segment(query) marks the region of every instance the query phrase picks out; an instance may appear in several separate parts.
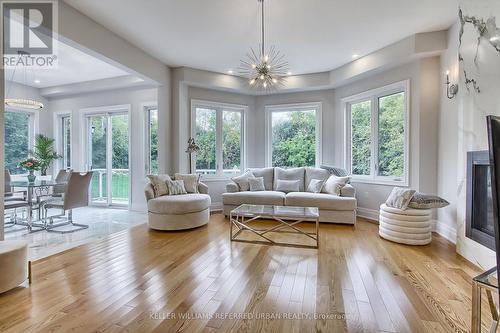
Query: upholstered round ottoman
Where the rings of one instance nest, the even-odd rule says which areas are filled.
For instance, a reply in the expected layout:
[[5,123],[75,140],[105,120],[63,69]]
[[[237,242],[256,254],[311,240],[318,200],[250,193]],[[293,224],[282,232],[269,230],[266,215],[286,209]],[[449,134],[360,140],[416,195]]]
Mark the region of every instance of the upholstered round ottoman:
[[210,218],[210,211],[211,199],[209,195],[200,193],[195,194],[173,195],[162,196],[148,200],[148,223],[150,228],[156,230],[181,230],[195,228],[207,224]]
[[395,208],[389,207],[385,204],[380,205],[379,224],[379,235],[383,238],[394,242],[411,245],[425,245],[430,243],[432,239],[431,220],[431,209],[412,209],[402,210]]
[[28,249],[27,242],[14,240],[7,240],[3,241],[0,241],[0,265],[2,272],[0,275],[0,293],[2,293],[12,289],[20,285],[29,278],[28,273],[28,256],[27,258]]

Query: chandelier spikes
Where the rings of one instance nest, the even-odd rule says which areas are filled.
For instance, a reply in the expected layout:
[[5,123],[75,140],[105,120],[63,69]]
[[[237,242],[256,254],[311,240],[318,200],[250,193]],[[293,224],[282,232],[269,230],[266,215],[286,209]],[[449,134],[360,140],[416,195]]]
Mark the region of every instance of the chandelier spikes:
[[264,4],[264,0],[258,0],[261,4],[261,42],[257,53],[252,47],[246,55],[246,59],[240,61],[239,73],[248,78],[250,86],[253,88],[267,90],[272,90],[284,85],[289,68],[288,64],[285,60],[285,56],[282,54],[272,45],[267,51],[265,45],[265,27]]

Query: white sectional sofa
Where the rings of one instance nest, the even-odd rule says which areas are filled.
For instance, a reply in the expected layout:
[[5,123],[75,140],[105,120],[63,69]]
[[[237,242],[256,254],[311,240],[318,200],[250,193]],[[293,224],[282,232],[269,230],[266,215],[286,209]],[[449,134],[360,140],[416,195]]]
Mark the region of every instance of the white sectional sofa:
[[[318,207],[320,214],[320,222],[338,223],[345,224],[355,224],[357,203],[355,196],[355,189],[349,184],[345,185],[340,191],[340,195],[324,193],[319,193],[305,192],[312,179],[326,180],[330,175],[330,171],[319,168],[296,168],[290,169],[274,168],[261,168],[249,169],[255,177],[263,177],[264,181],[265,191],[241,191],[237,183],[233,182],[226,185],[226,193],[223,194],[223,208],[225,216],[229,216],[230,211],[242,204],[278,205],[285,206],[293,206]],[[301,185],[298,192],[291,192],[287,193],[276,191],[277,179],[288,180],[295,179],[300,176]]]

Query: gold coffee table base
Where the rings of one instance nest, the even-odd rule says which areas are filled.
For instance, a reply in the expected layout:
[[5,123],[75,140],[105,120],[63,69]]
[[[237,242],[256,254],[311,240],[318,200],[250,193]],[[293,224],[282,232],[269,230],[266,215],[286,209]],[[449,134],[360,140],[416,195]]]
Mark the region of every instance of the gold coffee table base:
[[[300,213],[294,214],[262,212],[252,212],[250,210],[241,210],[242,206],[247,206],[260,207],[257,205],[243,205],[230,212],[230,240],[234,241],[258,244],[286,246],[304,248],[312,248],[317,249],[319,246],[319,214],[311,214],[305,213],[301,215]],[[300,244],[276,241],[267,236],[270,233],[294,234],[306,236],[314,241],[315,245]],[[260,219],[271,219],[280,223],[267,228],[255,228],[249,225],[250,223]],[[315,232],[308,232],[302,230],[295,226],[303,222],[315,222]],[[238,238],[244,231],[249,231],[263,240],[250,240]],[[259,206],[268,208],[273,207],[273,210],[280,209],[280,206]],[[308,207],[293,207],[292,210],[299,209],[313,209]],[[282,210],[286,210],[281,207]]]

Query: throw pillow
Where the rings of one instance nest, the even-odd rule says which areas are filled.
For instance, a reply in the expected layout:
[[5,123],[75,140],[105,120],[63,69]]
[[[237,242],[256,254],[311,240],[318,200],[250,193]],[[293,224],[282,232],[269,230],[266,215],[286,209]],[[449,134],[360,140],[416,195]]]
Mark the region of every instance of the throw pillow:
[[245,173],[239,176],[233,177],[230,179],[233,181],[238,185],[239,189],[239,191],[248,191],[250,190],[249,179],[254,177],[253,173],[250,171],[246,171]]
[[320,168],[327,170],[332,174],[338,177],[342,177],[349,176],[349,175],[345,169],[343,168],[331,166],[323,165],[321,165]]
[[250,191],[265,191],[264,180],[264,178],[262,177],[257,177],[255,178],[248,178],[249,185],[250,189]]
[[410,202],[416,191],[411,189],[404,188],[398,187],[394,187],[386,201],[386,205],[389,207],[405,210],[407,209]]
[[300,186],[301,180],[284,180],[278,179],[276,183],[276,191],[285,192],[283,193],[295,192],[299,192],[300,190]]
[[264,179],[265,190],[272,191],[273,189],[274,173],[274,169],[273,167],[270,167],[266,168],[251,168],[246,171],[251,171],[255,178],[256,177],[263,177]]
[[326,181],[323,186],[322,191],[324,193],[330,194],[334,194],[339,196],[341,195],[341,191],[344,186],[349,183],[351,177],[347,176],[343,177],[338,177],[334,175],[330,175],[330,176]]
[[171,180],[170,176],[165,174],[161,174],[163,175],[147,175],[147,177],[152,185],[155,198],[161,196],[169,194],[166,182],[166,181]]
[[166,182],[169,191],[169,195],[176,195],[187,194],[183,180],[173,180],[175,181],[170,180]]
[[307,192],[316,193],[320,193],[325,182],[325,181],[318,179],[312,179],[309,183],[309,185],[307,189]]
[[176,173],[175,176],[175,180],[183,180],[184,184],[185,191],[188,193],[199,193],[198,188],[200,175],[196,174],[184,174]]
[[410,208],[419,209],[423,209],[442,208],[448,206],[449,202],[439,196],[417,192],[416,192],[412,198],[408,206]]
[[299,167],[301,168],[290,168],[286,169],[278,167],[277,166],[274,170],[274,187],[276,191],[277,185],[277,181],[280,180],[300,180],[299,187],[299,191],[305,191],[305,185],[304,187],[305,179],[305,168]]

